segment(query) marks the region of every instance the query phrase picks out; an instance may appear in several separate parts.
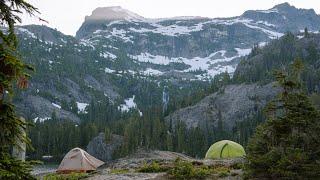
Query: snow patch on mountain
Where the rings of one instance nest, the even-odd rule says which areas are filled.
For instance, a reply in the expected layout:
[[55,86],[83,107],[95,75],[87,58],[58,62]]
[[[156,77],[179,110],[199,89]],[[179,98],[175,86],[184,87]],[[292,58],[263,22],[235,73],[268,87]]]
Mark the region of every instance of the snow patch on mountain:
[[134,42],[130,39],[134,37],[130,36],[126,36],[127,31],[123,30],[124,29],[120,29],[112,28],[114,29],[110,32],[111,34],[111,35],[106,37],[106,38],[110,38],[112,36],[117,37],[121,39],[125,42],[129,42],[133,43]]
[[256,23],[265,25],[271,27],[275,27],[277,26],[266,21],[257,21]]
[[104,71],[107,73],[113,73],[117,71],[110,69],[106,67]]
[[155,69],[149,68],[148,67],[145,71],[141,71],[142,74],[147,75],[154,76],[158,76],[163,75],[163,72],[160,71]]
[[18,29],[17,27],[18,33],[20,32],[25,34],[32,38],[37,38],[35,34],[29,31],[28,29],[19,27]]
[[78,113],[89,113],[86,111],[86,107],[90,105],[86,103],[84,103],[76,102],[78,110]]
[[201,23],[197,24],[194,26],[180,26],[175,24],[167,26],[164,26],[156,23],[152,23],[149,25],[151,25],[155,28],[151,29],[144,28],[138,29],[134,28],[130,28],[130,30],[135,32],[142,33],[150,33],[148,32],[156,33],[168,36],[175,36],[184,35],[188,35],[192,32],[195,32],[203,30],[202,28],[203,24]]
[[138,107],[137,106],[135,102],[134,103],[135,96],[134,94],[132,98],[128,98],[124,100],[125,103],[118,106],[118,109],[122,111],[123,112],[128,112],[130,109]]
[[118,106],[118,109],[123,112],[129,112],[131,108],[132,109],[137,109],[140,116],[144,115],[142,113],[137,107],[136,103],[134,102],[135,96],[134,94],[132,98],[128,98],[124,100],[125,103]]
[[[219,64],[229,62],[237,58],[248,55],[251,51],[251,48],[247,49],[235,48],[237,54],[234,56],[226,56],[226,51],[222,50],[212,53],[206,57],[195,57],[191,58],[177,57],[171,57],[171,58],[163,56],[157,55],[152,55],[149,53],[142,53],[139,55],[127,55],[130,57],[139,62],[144,62],[161,65],[167,65],[173,62],[179,63],[183,63],[191,67],[182,71],[183,72],[190,72],[199,70],[206,71],[208,76],[213,77],[218,74],[225,71],[232,73],[234,72],[235,68],[234,66],[226,65],[221,65]],[[147,72],[150,72],[150,75],[161,75],[164,74],[160,71],[152,69],[147,69]]]
[[270,39],[275,39],[280,37],[284,35],[283,33],[280,33],[271,29],[272,28],[261,27],[260,28],[261,24],[269,27],[275,27],[275,25],[270,23],[266,21],[259,21],[255,22],[254,20],[245,18],[233,18],[229,19],[214,19],[210,21],[206,22],[207,23],[219,24],[230,25],[238,23],[244,24],[246,26],[250,28],[259,30],[265,33],[269,36]]
[[90,47],[93,49],[95,49],[94,45],[93,44],[90,40],[91,39],[81,39],[79,43],[79,44],[83,46]]
[[61,109],[61,106],[57,104],[52,102],[51,104],[55,107],[59,109]]
[[100,54],[100,58],[101,57],[108,59],[107,58],[114,60],[118,57],[117,56],[109,52],[101,52]]
[[50,120],[52,118],[50,117],[46,117],[40,118],[42,117],[37,117],[32,120],[36,123],[37,122],[43,122],[47,120]]
[[265,33],[269,36],[270,39],[275,39],[280,37],[284,35],[285,34],[274,31],[264,28],[258,26],[250,23],[242,23],[245,25],[250,28],[255,29],[257,29]]
[[129,56],[130,58],[140,62],[144,62],[149,63],[163,65],[167,65],[172,62],[182,62],[165,56],[157,55],[153,55],[149,53],[145,52],[147,53],[142,53],[139,55],[132,55],[128,54],[128,58]]

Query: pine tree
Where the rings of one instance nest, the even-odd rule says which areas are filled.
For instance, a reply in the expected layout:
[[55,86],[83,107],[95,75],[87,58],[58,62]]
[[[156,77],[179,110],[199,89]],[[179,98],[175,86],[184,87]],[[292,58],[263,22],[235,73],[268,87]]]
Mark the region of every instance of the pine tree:
[[110,129],[107,127],[106,127],[104,131],[105,136],[105,140],[107,144],[110,143],[112,137]]
[[19,88],[28,88],[28,82],[27,80],[30,75],[27,72],[28,69],[33,71],[32,67],[22,62],[19,57],[16,50],[17,46],[17,39],[15,33],[15,24],[22,21],[19,16],[22,12],[26,12],[31,15],[38,10],[27,2],[18,0],[2,0],[0,3],[0,25],[7,27],[7,33],[0,29],[0,179],[33,179],[30,173],[32,167],[27,163],[15,159],[8,154],[8,149],[13,146],[17,140],[31,144],[30,143],[29,139],[24,136],[23,133],[27,124],[18,117],[16,113],[10,97],[6,97],[6,95],[13,96],[13,85],[16,81]]
[[307,38],[309,37],[309,32],[307,27],[305,27],[304,32],[304,37]]
[[301,61],[295,61],[289,73],[279,72],[276,74],[277,82],[283,90],[276,99],[269,103],[266,109],[267,120],[266,123],[258,127],[255,134],[248,144],[247,153],[246,176],[250,178],[270,178],[275,179],[279,178],[288,179],[316,179],[320,178],[320,153],[319,149],[320,145],[320,115],[302,89],[300,77],[302,64]]

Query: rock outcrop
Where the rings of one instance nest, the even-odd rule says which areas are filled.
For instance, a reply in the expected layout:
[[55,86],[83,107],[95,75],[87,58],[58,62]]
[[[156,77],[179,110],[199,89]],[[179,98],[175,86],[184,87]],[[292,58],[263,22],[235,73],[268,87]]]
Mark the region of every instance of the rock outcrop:
[[270,99],[271,99],[278,93],[278,89],[273,86],[273,84],[269,84],[262,86],[255,84],[242,84],[238,85],[229,85],[224,88],[220,91],[206,97],[198,103],[192,106],[181,109],[166,117],[166,121],[174,125],[179,121],[184,122],[188,128],[195,127],[199,127],[203,129],[217,125],[218,120],[222,121],[225,128],[230,129],[234,126],[237,121],[242,121],[246,119],[255,114],[257,111],[262,109]]
[[86,149],[88,153],[97,158],[101,160],[106,162],[112,160],[112,155],[117,148],[123,143],[123,137],[118,135],[113,134],[112,133],[110,142],[107,143],[105,139],[105,135],[104,133],[100,133],[97,137],[93,138],[88,144]]

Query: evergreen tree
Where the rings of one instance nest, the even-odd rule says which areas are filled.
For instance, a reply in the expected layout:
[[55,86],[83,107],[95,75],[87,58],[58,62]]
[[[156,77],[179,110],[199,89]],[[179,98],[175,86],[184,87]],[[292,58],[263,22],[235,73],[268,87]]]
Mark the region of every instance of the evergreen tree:
[[2,28],[0,31],[0,179],[35,179],[30,175],[31,167],[28,163],[15,159],[8,154],[9,148],[16,145],[16,141],[26,142],[30,144],[29,139],[25,137],[23,132],[27,124],[18,117],[16,113],[10,97],[6,97],[6,95],[13,96],[13,83],[16,81],[19,88],[27,88],[28,85],[27,80],[30,75],[27,73],[27,69],[32,70],[32,67],[22,62],[17,54],[16,47],[17,49],[17,39],[15,33],[15,24],[22,21],[19,16],[22,12],[26,12],[31,15],[38,10],[27,2],[19,0],[2,0],[0,3],[0,25],[7,27],[8,32],[4,32]]
[[112,134],[109,128],[107,126],[104,131],[105,136],[105,140],[107,144],[111,141],[112,135]]
[[267,119],[266,123],[258,127],[254,136],[249,142],[247,150],[247,156],[246,173],[247,177],[276,179],[280,178],[287,179],[316,179],[320,178],[320,153],[319,149],[320,143],[320,115],[301,88],[300,76],[302,67],[301,61],[295,61],[289,73],[279,72],[276,74],[277,82],[283,90],[276,99],[268,104],[266,111]]
[[304,37],[307,38],[309,37],[309,34],[308,29],[309,28],[305,27],[304,32]]

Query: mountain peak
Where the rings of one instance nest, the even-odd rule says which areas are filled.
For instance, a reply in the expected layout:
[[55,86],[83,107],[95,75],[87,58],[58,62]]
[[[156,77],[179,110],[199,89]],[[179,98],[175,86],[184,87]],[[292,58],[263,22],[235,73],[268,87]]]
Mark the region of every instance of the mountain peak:
[[286,8],[295,7],[293,6],[292,6],[287,2],[279,4],[275,6],[273,7],[275,8]]
[[86,20],[140,20],[144,19],[143,17],[126,9],[125,9],[120,6],[113,6],[109,7],[100,7],[95,9],[90,16],[86,16]]

